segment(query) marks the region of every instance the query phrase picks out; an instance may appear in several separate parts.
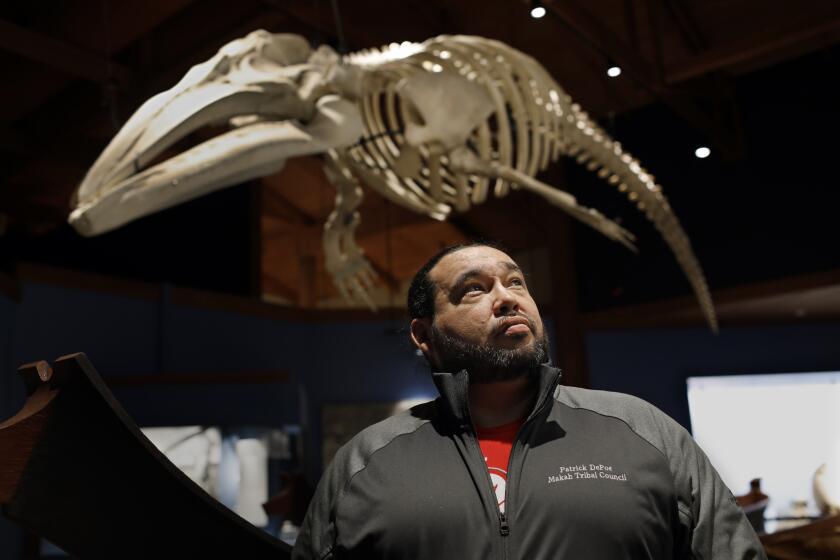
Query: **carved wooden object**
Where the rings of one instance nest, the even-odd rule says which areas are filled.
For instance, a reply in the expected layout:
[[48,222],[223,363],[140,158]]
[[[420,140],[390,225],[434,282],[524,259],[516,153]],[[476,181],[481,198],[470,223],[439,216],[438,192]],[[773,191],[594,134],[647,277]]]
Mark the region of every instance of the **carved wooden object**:
[[19,368],[29,395],[20,413],[0,425],[0,503],[4,515],[57,545],[79,558],[290,558],[289,546],[259,530],[213,499],[184,475],[149,442],[113,396],[84,354],[78,353],[58,359],[52,368],[42,361]]
[[816,521],[807,525],[777,532],[769,535],[762,535],[761,539],[770,560],[821,560],[840,559],[840,514]]

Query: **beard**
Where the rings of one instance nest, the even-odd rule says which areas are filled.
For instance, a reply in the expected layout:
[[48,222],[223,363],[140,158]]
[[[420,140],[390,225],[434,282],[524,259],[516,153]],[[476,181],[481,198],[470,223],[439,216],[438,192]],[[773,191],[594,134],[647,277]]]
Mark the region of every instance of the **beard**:
[[[548,339],[544,329],[541,336],[535,335],[534,341],[530,345],[515,349],[501,348],[489,345],[471,344],[459,338],[445,334],[433,322],[430,331],[430,340],[440,362],[437,366],[431,364],[433,368],[441,371],[456,372],[466,368],[470,377],[470,383],[481,383],[510,380],[533,373],[537,367],[548,361]],[[532,332],[536,333],[534,322],[528,319]]]

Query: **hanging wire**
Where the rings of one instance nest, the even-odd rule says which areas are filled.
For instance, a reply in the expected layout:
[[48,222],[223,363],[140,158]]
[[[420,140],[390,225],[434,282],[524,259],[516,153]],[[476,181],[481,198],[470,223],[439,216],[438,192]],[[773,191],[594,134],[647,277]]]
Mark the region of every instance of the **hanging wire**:
[[338,5],[338,0],[331,0],[331,6],[338,42],[338,52],[343,55],[347,53],[347,49],[343,29],[340,13]]
[[111,27],[111,17],[110,8],[108,0],[102,0],[102,18],[104,41],[106,75],[106,79],[103,89],[103,95],[102,102],[103,106],[107,108],[111,124],[115,133],[120,129],[121,125],[117,104],[117,87],[114,75],[112,62]]

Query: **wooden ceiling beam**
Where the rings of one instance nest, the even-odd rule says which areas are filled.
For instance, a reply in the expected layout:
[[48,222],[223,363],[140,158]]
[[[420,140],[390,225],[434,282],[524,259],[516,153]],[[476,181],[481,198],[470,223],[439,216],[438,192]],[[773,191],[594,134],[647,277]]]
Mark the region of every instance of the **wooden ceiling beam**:
[[560,2],[556,0],[546,5],[553,14],[575,32],[593,48],[616,63],[642,86],[692,126],[708,135],[713,143],[726,155],[732,155],[741,152],[739,138],[731,131],[716,125],[714,120],[697,105],[677,95],[666,82],[664,74],[640,55],[637,50],[628,45],[601,21],[585,9],[572,2]]
[[[43,19],[55,29],[55,35],[62,38],[61,43],[67,43],[72,52],[83,51],[83,58],[64,62],[70,71],[75,68],[77,73],[66,74],[52,71],[46,72],[39,66],[22,66],[15,71],[15,87],[4,90],[0,107],[0,121],[17,122],[34,112],[68,86],[68,77],[76,77],[79,70],[90,74],[94,69],[76,68],[79,60],[88,60],[91,54],[99,51],[105,53],[99,60],[107,61],[148,31],[157,27],[193,0],[174,0],[166,2],[149,2],[145,0],[125,0],[118,3],[120,10],[111,10],[110,2],[76,2],[73,9],[56,11],[61,17],[49,19],[50,11],[44,11]],[[54,48],[40,56],[51,53],[62,61],[62,51],[53,43]],[[103,72],[107,75],[107,67],[103,64]],[[0,37],[4,37],[6,32],[0,32]],[[107,84],[119,80],[107,80]]]
[[708,48],[708,42],[692,14],[689,12],[690,8],[685,4],[684,0],[665,0],[665,7],[672,19],[676,24],[679,31],[685,42],[691,50],[695,53]]
[[624,0],[623,5],[624,22],[628,37],[631,45],[637,49],[640,49],[640,40],[637,17],[636,2],[633,0]]
[[130,82],[133,72],[127,67],[121,64],[41,33],[27,29],[10,21],[0,20],[0,48],[66,73],[71,76],[105,84],[116,82],[124,86]]
[[551,12],[596,50],[610,58],[621,66],[623,70],[634,76],[639,82],[653,93],[670,93],[665,90],[663,82],[653,66],[633,49],[622,41],[616,34],[588,11],[571,2],[559,2],[555,1],[546,5]]
[[654,64],[654,71],[656,75],[657,85],[664,80],[665,69],[662,26],[662,19],[663,11],[659,0],[646,0],[645,2],[649,28],[650,41],[653,48]]
[[819,23],[807,24],[797,29],[782,33],[775,30],[769,30],[764,33],[747,37],[734,43],[713,47],[690,59],[677,65],[666,72],[666,80],[667,84],[675,84],[696,78],[706,74],[759,60],[782,56],[787,52],[800,52],[796,50],[804,45],[824,46],[837,43],[840,39],[840,18]]

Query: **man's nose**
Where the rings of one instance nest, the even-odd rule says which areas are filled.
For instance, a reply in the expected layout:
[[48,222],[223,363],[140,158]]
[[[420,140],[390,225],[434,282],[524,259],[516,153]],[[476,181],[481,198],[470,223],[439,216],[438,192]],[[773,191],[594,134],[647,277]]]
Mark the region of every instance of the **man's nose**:
[[494,299],[493,306],[494,316],[503,316],[511,314],[513,312],[518,311],[519,306],[516,297],[510,290],[503,286],[500,282],[496,282],[493,288],[493,295]]

